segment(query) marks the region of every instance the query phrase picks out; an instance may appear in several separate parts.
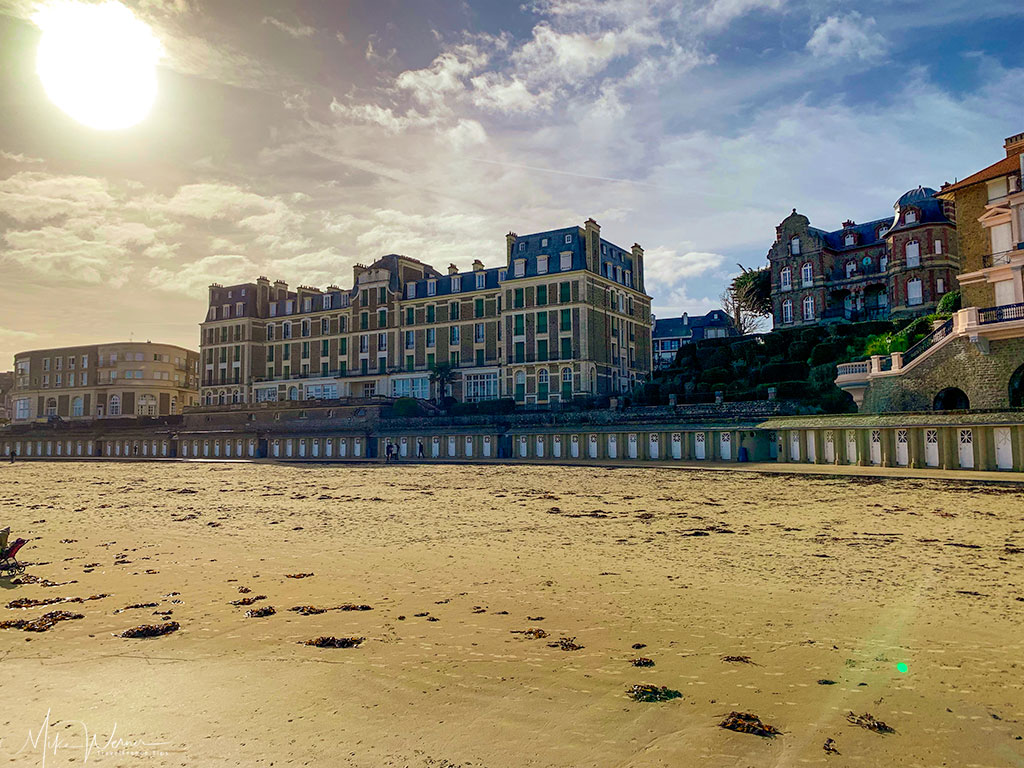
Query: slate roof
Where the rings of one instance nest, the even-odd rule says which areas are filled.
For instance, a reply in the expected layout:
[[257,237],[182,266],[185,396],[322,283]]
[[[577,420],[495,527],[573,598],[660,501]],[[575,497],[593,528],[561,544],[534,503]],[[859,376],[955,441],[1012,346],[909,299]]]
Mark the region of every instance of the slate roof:
[[661,319],[656,319],[652,339],[679,338],[686,338],[692,335],[693,329],[702,329],[708,327],[733,327],[733,322],[727,313],[722,310],[713,310],[704,316],[688,317],[685,325],[682,317],[677,317]]
[[943,187],[938,194],[945,195],[977,184],[995,179],[1021,170],[1020,156],[1024,151],[1024,146],[1010,150],[1010,155],[956,183]]

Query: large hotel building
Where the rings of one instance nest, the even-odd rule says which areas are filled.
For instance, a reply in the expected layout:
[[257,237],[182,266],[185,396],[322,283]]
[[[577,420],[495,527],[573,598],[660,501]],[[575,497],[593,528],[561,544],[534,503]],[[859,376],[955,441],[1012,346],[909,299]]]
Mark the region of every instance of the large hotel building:
[[[201,403],[208,406],[236,403],[380,396],[427,398],[445,394],[465,403],[512,397],[518,404],[544,406],[582,396],[624,393],[651,371],[651,299],[644,291],[643,251],[638,244],[626,250],[601,238],[599,225],[591,219],[583,225],[524,236],[507,234],[505,265],[487,268],[477,259],[469,272],[459,272],[452,264],[445,274],[413,258],[387,254],[370,265],[356,265],[351,289],[297,287],[260,277],[255,283],[210,286],[208,314],[201,331]],[[430,372],[450,365],[451,375],[434,379],[445,382],[446,393],[437,393]]]
[[55,417],[65,420],[83,420],[143,416],[153,417],[180,414],[186,406],[198,405],[198,356],[196,352],[172,345],[147,342],[120,342],[30,351],[16,354],[13,387],[10,394],[12,422],[17,423]]

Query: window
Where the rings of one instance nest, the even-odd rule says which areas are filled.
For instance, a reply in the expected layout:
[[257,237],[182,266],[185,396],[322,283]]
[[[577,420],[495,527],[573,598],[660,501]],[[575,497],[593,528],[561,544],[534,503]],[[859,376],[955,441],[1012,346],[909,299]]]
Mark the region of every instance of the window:
[[793,308],[792,301],[788,300],[783,302],[782,307],[783,323],[791,323],[793,320]]
[[541,247],[547,247],[549,243],[549,239],[547,238],[542,238],[541,241]]
[[563,282],[559,284],[559,299],[560,303],[569,303],[571,300],[571,283],[567,282]]
[[912,241],[907,243],[905,251],[906,257],[906,267],[911,268],[920,266],[920,244],[916,241]]
[[311,322],[307,319],[303,319],[301,323],[301,333],[303,337],[308,337],[311,333]]
[[416,283],[409,283],[406,287],[406,296],[408,299],[412,299],[416,297]]
[[436,295],[436,279],[432,279],[427,281],[427,295],[432,296]]
[[484,316],[484,300],[481,298],[479,298],[474,301],[474,317],[480,318]]
[[452,293],[457,293],[461,292],[461,277],[457,275],[450,277],[450,289]]
[[413,349],[415,346],[415,332],[411,330],[405,331],[405,345],[406,349]]
[[272,323],[268,323],[266,327],[266,339],[271,342],[274,338],[274,326]]
[[460,365],[460,351],[450,351],[450,362],[451,366],[456,367]]
[[537,262],[537,274],[546,274],[548,271],[548,256],[543,255],[538,257]]
[[562,337],[560,340],[560,355],[561,359],[570,359],[573,357],[572,350],[572,340],[568,337]]
[[322,309],[326,310],[331,309],[332,305],[332,296],[329,294],[323,296],[322,303]]
[[988,196],[988,201],[990,202],[1006,196],[1008,193],[1008,177],[1003,177],[987,182]]
[[80,397],[75,397],[72,401],[72,417],[79,417],[83,416],[83,399]]
[[536,359],[539,361],[547,361],[549,357],[548,348],[548,339],[537,339],[537,352]]
[[283,338],[288,339],[292,338],[292,325],[289,321],[282,324]]
[[369,339],[368,334],[361,334],[359,338],[360,338],[360,344],[359,351],[363,354],[368,353]]
[[805,287],[813,285],[814,277],[812,264],[808,262],[801,267],[801,275],[802,285]]
[[520,252],[524,252],[526,247],[526,243],[524,242],[519,242],[518,245],[518,251]]
[[943,241],[938,239],[934,240],[934,254],[938,255],[943,253]]
[[941,295],[945,292],[944,289],[944,280],[941,278],[937,278],[936,283],[936,291],[937,295]]
[[483,343],[485,340],[485,323],[476,323],[474,327],[474,343]]
[[377,345],[378,351],[386,351],[388,346],[388,334],[384,333],[379,333],[377,336]]
[[362,289],[360,292],[360,304],[365,307],[369,305],[369,293],[368,289]]
[[804,298],[802,303],[803,319],[808,320],[814,319],[815,305],[813,296],[808,296]]
[[367,312],[360,312],[360,330],[368,330],[368,318],[369,316]]
[[572,323],[571,310],[567,309],[560,310],[560,331],[572,331]]
[[109,416],[117,416],[121,415],[121,405],[119,395],[112,395],[109,401]]
[[436,343],[436,329],[432,328],[428,328],[426,332],[426,347],[434,347]]
[[29,419],[30,405],[29,399],[20,399],[15,401],[14,405],[15,407],[15,420],[25,420]]
[[855,235],[851,233],[845,234],[844,242],[845,246],[851,246],[855,245],[856,241]]
[[780,284],[781,290],[787,291],[791,289],[792,285],[792,273],[790,267],[784,267],[780,273]]
[[907,302],[908,306],[920,305],[923,301],[922,290],[922,284],[921,280],[916,278],[907,282]]
[[294,300],[286,300],[285,305],[286,303],[286,314],[292,314],[294,311]]
[[321,325],[320,332],[322,335],[326,335],[330,333],[330,319],[325,317],[321,319]]
[[517,371],[515,375],[515,399],[522,402],[525,398],[525,394],[526,376],[524,371]]
[[560,271],[568,271],[572,269],[572,252],[564,252],[560,254]]
[[435,322],[435,305],[432,304],[426,307],[426,320],[429,324]]
[[498,372],[467,374],[463,376],[464,393],[464,399],[468,402],[497,399],[499,394]]
[[573,376],[571,368],[566,367],[561,370],[562,394],[562,399],[566,400],[571,398],[573,386]]
[[514,260],[514,276],[518,277],[522,277],[525,273],[525,260],[521,259]]
[[499,270],[498,274],[498,278],[499,282],[502,282],[506,280],[507,276],[507,271],[505,270]]
[[856,261],[852,260],[846,263],[846,277],[849,278],[856,272]]
[[536,316],[536,320],[537,326],[536,330],[537,334],[544,334],[548,332],[548,315],[547,311],[541,311]]
[[323,339],[321,343],[321,347],[320,354],[321,357],[329,357],[329,342],[327,339]]
[[460,318],[460,305],[458,302],[454,302],[449,305],[449,320],[456,320]]
[[568,234],[564,236],[564,242],[569,245],[572,241],[572,234]]
[[383,328],[387,327],[387,309],[379,309],[378,312],[377,324],[378,328]]
[[460,326],[450,326],[450,338],[449,343],[452,345],[456,345],[460,344]]
[[905,212],[904,220],[906,224],[916,223],[918,219],[916,210],[911,209]]
[[138,415],[145,416],[153,416],[157,415],[157,403],[155,395],[149,394],[144,394],[140,396],[137,411]]
[[480,290],[485,287],[486,275],[482,272],[478,272],[475,277],[475,281],[476,289]]
[[516,314],[513,318],[514,323],[513,336],[522,336],[525,332],[524,328],[525,320],[525,316],[521,314]]
[[548,302],[547,297],[548,293],[548,289],[547,285],[539,285],[536,289],[536,305],[541,306],[545,306]]
[[414,378],[392,379],[392,397],[410,397],[420,399],[429,399],[430,395],[430,382],[429,377],[424,376]]
[[801,252],[801,246],[799,237],[792,237],[790,243],[790,255],[799,255]]
[[538,383],[537,392],[538,400],[545,401],[548,399],[549,383],[549,374],[547,369],[541,368],[538,372]]
[[515,342],[514,347],[514,361],[517,363],[521,363],[525,362],[525,342]]

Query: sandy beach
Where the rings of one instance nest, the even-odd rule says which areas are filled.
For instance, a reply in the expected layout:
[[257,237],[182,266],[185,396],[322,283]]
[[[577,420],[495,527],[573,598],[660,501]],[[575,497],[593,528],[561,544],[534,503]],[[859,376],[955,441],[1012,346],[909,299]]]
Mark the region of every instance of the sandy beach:
[[[1024,766],[1024,488],[959,482],[538,466],[292,466],[236,464],[23,463],[0,466],[2,524],[33,541],[21,552],[30,580],[0,579],[0,620],[35,619],[55,610],[78,615],[41,632],[1,629],[0,763],[15,765],[188,766],[428,766],[434,768],[525,766]],[[718,727],[731,711],[753,714],[782,733],[770,739]],[[663,686],[682,695],[663,702],[633,702],[626,692],[636,684]],[[174,623],[178,631],[142,640],[116,636],[131,626]],[[319,648],[303,643],[322,636],[363,639],[355,648]],[[895,732],[880,733],[849,721],[849,713],[881,720]],[[19,609],[13,601],[57,599],[80,599]],[[270,605],[272,615],[246,616]]]

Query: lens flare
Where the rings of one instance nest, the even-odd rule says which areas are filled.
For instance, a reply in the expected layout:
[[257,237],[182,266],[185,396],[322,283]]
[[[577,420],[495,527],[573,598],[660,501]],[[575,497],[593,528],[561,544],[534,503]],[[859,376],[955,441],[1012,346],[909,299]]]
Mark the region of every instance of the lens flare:
[[164,50],[151,29],[125,6],[113,0],[95,4],[65,0],[55,0],[40,7],[31,18],[42,31],[37,56],[37,72],[48,96],[57,106],[78,122],[98,130],[117,130],[131,127],[145,118],[154,103],[157,91],[156,66]]
[[908,671],[908,664],[901,662],[896,665],[897,671],[905,675]]

